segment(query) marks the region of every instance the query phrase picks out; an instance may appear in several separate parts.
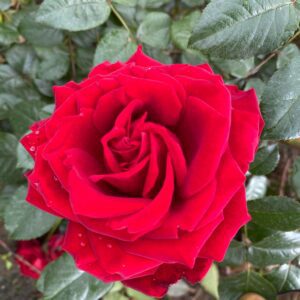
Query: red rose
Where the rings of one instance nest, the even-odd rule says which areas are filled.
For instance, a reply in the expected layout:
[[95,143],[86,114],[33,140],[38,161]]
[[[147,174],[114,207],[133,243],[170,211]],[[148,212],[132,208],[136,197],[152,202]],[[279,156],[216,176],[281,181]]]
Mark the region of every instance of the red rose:
[[45,266],[50,262],[54,260],[60,256],[63,252],[61,248],[63,241],[63,235],[55,234],[50,239],[46,246],[45,250],[43,249],[41,244],[38,240],[22,241],[18,242],[18,245],[16,253],[20,256],[32,266],[32,268],[26,264],[21,260],[17,259],[16,260],[20,268],[21,273],[25,276],[34,278],[35,279],[39,279],[39,273],[36,271],[42,271]]
[[201,280],[214,260],[222,260],[230,241],[242,225],[249,221],[246,205],[244,184],[246,171],[254,156],[263,124],[254,90],[244,92],[233,86],[226,86],[219,75],[215,75],[208,65],[195,66],[185,65],[164,65],[144,55],[141,49],[126,63],[103,63],[94,68],[87,79],[79,84],[70,82],[63,86],[54,88],[56,108],[52,116],[33,125],[32,133],[23,138],[22,143],[35,159],[35,168],[28,174],[29,188],[27,200],[32,204],[44,210],[69,220],[63,248],[74,256],[77,266],[106,282],[120,280],[126,285],[158,297],[165,294],[169,285],[182,277],[193,283]]
[[31,277],[35,279],[39,279],[39,275],[38,271],[42,271],[45,266],[46,266],[48,262],[45,254],[42,250],[40,243],[38,240],[31,240],[29,241],[22,241],[18,242],[18,245],[16,253],[32,266],[32,267],[29,266],[25,264],[22,260],[16,259],[16,261],[19,265],[20,271],[23,275],[27,277]]

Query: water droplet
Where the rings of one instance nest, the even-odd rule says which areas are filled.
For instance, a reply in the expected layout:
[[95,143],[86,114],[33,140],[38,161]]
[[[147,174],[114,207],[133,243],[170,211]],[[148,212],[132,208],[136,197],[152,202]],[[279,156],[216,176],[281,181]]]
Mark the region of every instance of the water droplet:
[[108,249],[109,248],[112,248],[112,245],[111,244],[107,244]]
[[54,181],[58,181],[58,178],[55,176],[53,176]]
[[82,233],[78,233],[78,237],[81,238],[83,236]]
[[34,133],[37,135],[41,134],[40,133],[39,129],[38,131],[37,129]]
[[102,237],[100,236],[99,235],[98,240],[102,240]]
[[85,247],[86,245],[86,243],[82,242],[80,244],[81,247]]
[[78,115],[82,117],[82,116],[85,114],[81,113]]
[[156,278],[151,279],[154,281],[156,281]]
[[122,267],[125,268],[127,266],[124,264],[122,264]]
[[28,149],[32,152],[34,152],[36,150],[35,146],[32,146]]

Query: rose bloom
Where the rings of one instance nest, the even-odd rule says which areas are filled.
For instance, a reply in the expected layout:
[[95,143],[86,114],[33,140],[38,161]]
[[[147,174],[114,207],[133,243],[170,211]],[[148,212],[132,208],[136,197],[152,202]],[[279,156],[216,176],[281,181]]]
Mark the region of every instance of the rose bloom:
[[56,107],[51,117],[31,125],[32,133],[22,138],[22,143],[35,160],[34,169],[27,174],[29,185],[27,201],[41,209],[69,220],[63,248],[73,256],[78,267],[106,282],[118,281],[152,296],[161,297],[166,293],[169,285],[184,277],[193,284],[202,279],[214,260],[221,261],[231,240],[242,225],[249,221],[246,205],[244,181],[249,164],[253,159],[263,125],[255,90],[241,91],[235,86],[226,85],[220,76],[213,73],[209,65],[194,66],[183,64],[164,65],[144,55],[141,48],[125,63],[118,62],[113,64],[105,62],[95,67],[86,79],[80,83],[70,82],[54,89]]
[[39,240],[19,241],[17,244],[17,248],[16,253],[20,256],[26,261],[34,267],[32,269],[27,265],[17,258],[16,261],[19,266],[22,275],[36,279],[40,278],[39,277],[39,273],[35,270],[42,271],[47,264],[52,261],[58,258],[63,252],[62,248],[61,248],[63,240],[63,236],[59,234],[54,234],[46,244],[46,250],[43,249],[41,244]]

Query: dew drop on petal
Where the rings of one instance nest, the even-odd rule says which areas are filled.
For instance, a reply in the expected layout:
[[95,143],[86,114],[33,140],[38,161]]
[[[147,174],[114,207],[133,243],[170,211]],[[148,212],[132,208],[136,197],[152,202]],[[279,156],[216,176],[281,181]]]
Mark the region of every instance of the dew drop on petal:
[[85,247],[86,245],[86,243],[82,242],[80,244],[81,247]]
[[82,233],[78,233],[78,237],[81,238],[83,236]]
[[37,129],[34,133],[37,135],[41,134],[40,133],[39,129],[38,131]]
[[108,249],[109,248],[112,248],[112,245],[111,244],[107,244]]
[[28,149],[32,152],[34,152],[36,149],[36,147],[34,146],[32,146]]

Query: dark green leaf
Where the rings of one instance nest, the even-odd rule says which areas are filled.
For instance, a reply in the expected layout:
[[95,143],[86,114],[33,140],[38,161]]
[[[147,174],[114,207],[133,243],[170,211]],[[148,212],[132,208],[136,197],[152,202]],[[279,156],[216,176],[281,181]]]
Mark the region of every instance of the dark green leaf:
[[287,197],[274,196],[270,196],[262,199],[255,200],[248,202],[248,208],[252,217],[252,221],[257,224],[264,227],[274,230],[287,231],[291,231],[300,228],[300,204],[296,201],[292,199]]
[[57,80],[61,78],[68,72],[69,66],[69,55],[67,51],[63,48],[57,47],[51,48],[38,48],[37,50],[38,56],[42,59],[38,67],[37,75],[39,79],[47,80],[52,81]]
[[194,28],[195,24],[200,16],[200,12],[196,10],[196,11],[193,12],[176,21],[173,22],[171,28],[171,36],[174,43],[177,47],[184,50],[187,48],[189,39],[191,35],[192,29]]
[[196,27],[190,40],[190,46],[206,52],[213,56],[227,58],[245,58],[260,54],[267,53],[277,48],[290,37],[291,37],[297,28],[299,20],[293,1],[289,0],[273,0],[271,1],[257,0],[246,1],[242,0],[212,0],[205,9]]
[[300,198],[300,157],[298,157],[295,161],[293,167],[292,180],[292,184],[293,188],[296,193],[297,197]]
[[279,149],[277,144],[272,144],[274,145],[264,146],[262,147],[257,151],[254,162],[250,165],[250,171],[252,174],[259,175],[265,175],[270,173],[275,169],[278,164],[280,158]]
[[27,191],[27,187],[21,185],[10,200],[5,209],[4,218],[5,227],[8,232],[13,239],[18,240],[28,240],[36,238],[41,236],[45,234],[54,224],[58,219],[51,215],[46,213],[41,210],[34,207],[25,201]]
[[22,101],[22,99],[12,94],[0,93],[0,120],[3,119],[8,118],[8,112],[12,109],[14,105]]
[[21,22],[19,28],[20,32],[25,38],[28,42],[35,46],[48,47],[60,45],[63,41],[64,36],[62,31],[52,28],[43,24],[37,23],[35,19],[37,13],[33,12],[24,17]]
[[23,74],[30,75],[28,76],[34,77],[35,75],[38,62],[34,49],[32,47],[25,45],[16,45],[8,50],[6,54],[6,58],[9,65],[17,71]]
[[113,29],[105,34],[103,38],[100,41],[96,49],[94,60],[94,66],[105,61],[115,62],[118,61],[125,61],[135,52],[137,45],[133,42],[132,42],[127,31],[124,29]]
[[16,176],[19,172],[16,171],[17,158],[16,155],[16,149],[18,144],[18,140],[17,139],[14,135],[7,133],[0,132],[0,167],[1,165],[0,172],[0,182],[8,182],[17,180]]
[[221,281],[219,289],[220,299],[225,300],[238,300],[242,295],[250,292],[259,294],[269,300],[276,300],[276,291],[274,286],[270,282],[263,278],[260,274],[250,271],[227,277],[226,277]]
[[158,61],[159,61],[165,64],[171,64],[172,62],[172,60],[170,56],[165,53],[164,52],[163,50],[155,48],[145,45],[143,49],[144,53]]
[[41,5],[38,11],[36,20],[39,22],[55,28],[68,30],[71,31],[78,31],[85,30],[96,27],[101,24],[105,22],[108,18],[110,14],[110,8],[106,0],[55,0],[57,1],[49,0],[45,0]]
[[293,265],[283,265],[278,268],[267,274],[265,277],[268,281],[272,282],[272,283],[277,289],[278,293],[283,293],[293,291],[300,290],[300,268]]
[[287,65],[276,72],[272,77],[266,87],[262,97],[261,109],[266,124],[263,135],[263,139],[280,140],[284,140],[296,138],[300,136],[300,120],[299,116],[300,112],[300,75],[299,71],[300,67],[300,57],[296,57]]
[[96,44],[99,39],[100,35],[100,31],[99,28],[94,28],[92,29],[83,31],[73,32],[70,33],[72,40],[76,45],[82,48],[89,48],[94,46],[94,44]]
[[8,46],[19,41],[19,35],[17,31],[13,26],[5,24],[1,24],[0,22],[0,45],[3,45]]
[[265,176],[255,176],[251,177],[247,185],[246,192],[246,197],[247,201],[248,201],[261,198],[265,196],[267,190],[268,180]]
[[46,96],[50,97],[54,96],[53,95],[52,89],[53,85],[50,81],[38,79],[34,79],[35,86],[36,86],[40,93]]
[[277,61],[277,68],[281,68],[288,64],[294,57],[300,56],[300,51],[296,44],[289,44],[279,53]]
[[65,254],[58,259],[47,266],[44,270],[37,284],[39,291],[43,293],[44,299],[51,300],[73,300],[77,299],[84,300],[95,300],[99,299],[107,293],[113,285],[111,284],[107,284],[78,269],[75,265],[73,260],[69,255]]
[[40,101],[23,101],[18,103],[17,103],[9,113],[9,118],[11,122],[12,126],[16,133],[20,134],[21,135],[28,131],[29,126],[36,121],[40,119],[41,110],[44,105],[44,103]]
[[226,60],[218,58],[211,58],[212,63],[222,70],[222,72],[226,74],[226,73],[229,74],[234,77],[238,78],[242,78],[246,77],[248,73],[254,66],[254,57],[246,59],[240,60]]
[[171,20],[169,15],[165,13],[161,12],[154,12],[148,14],[140,25],[138,29],[137,36],[140,41],[150,46],[161,49],[167,48],[170,38],[170,30]]
[[300,232],[279,232],[269,236],[257,243],[255,243],[249,247],[249,255],[248,257],[250,262],[259,267],[263,267],[274,264],[279,264],[286,263],[292,260],[300,254]]
[[256,92],[259,102],[261,101],[261,97],[264,91],[265,85],[265,84],[261,79],[257,78],[250,78],[247,82],[245,88],[245,90],[250,90],[248,89],[254,88]]
[[33,169],[34,165],[34,161],[31,156],[25,149],[20,142],[17,147],[17,165],[16,167],[24,170],[24,171]]
[[1,65],[0,66],[0,91],[6,91],[13,90],[17,88],[24,87],[26,83],[25,82],[17,72],[12,68],[8,65],[5,64]]
[[208,61],[207,57],[203,55],[200,51],[189,49],[188,49],[182,53],[182,59],[181,57],[182,63],[185,63],[194,65],[198,65],[204,63],[205,63]]
[[226,255],[223,261],[222,260],[222,265],[237,266],[244,264],[246,261],[247,254],[247,250],[246,246],[242,243],[235,240],[233,240],[230,245],[226,253]]
[[171,1],[172,0],[138,0],[138,4],[143,7],[150,8],[158,8],[163,5]]
[[9,202],[16,190],[16,186],[12,185],[5,185],[5,187],[1,190],[0,197],[0,218],[2,222],[4,218],[4,214],[6,206]]

